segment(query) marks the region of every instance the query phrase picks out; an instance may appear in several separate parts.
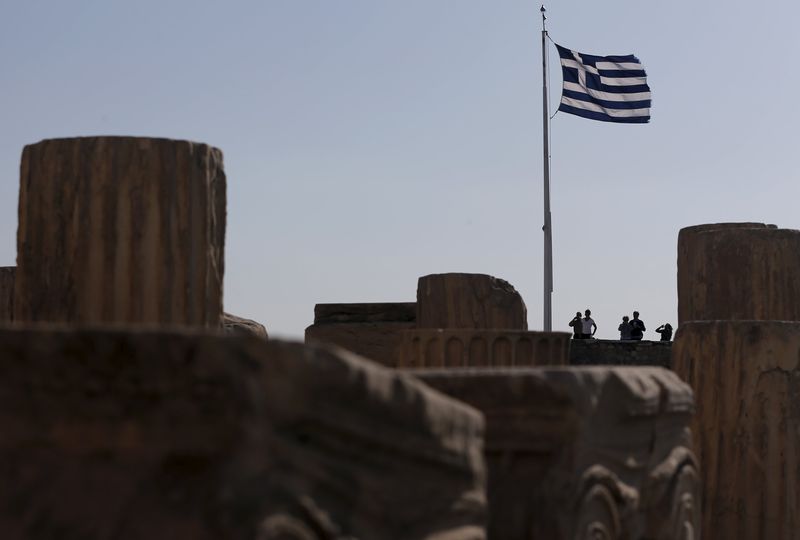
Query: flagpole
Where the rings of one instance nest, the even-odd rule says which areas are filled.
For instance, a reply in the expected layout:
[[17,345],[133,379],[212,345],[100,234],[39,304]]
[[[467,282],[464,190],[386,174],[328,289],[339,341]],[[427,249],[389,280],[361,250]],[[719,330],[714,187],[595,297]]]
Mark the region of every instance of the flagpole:
[[544,235],[543,310],[543,325],[544,331],[552,331],[552,303],[553,281],[552,246],[552,236],[550,202],[550,162],[549,139],[549,104],[547,80],[547,49],[546,10],[543,4],[540,10],[542,17],[542,37],[543,97],[543,135],[544,201],[544,224],[543,229]]

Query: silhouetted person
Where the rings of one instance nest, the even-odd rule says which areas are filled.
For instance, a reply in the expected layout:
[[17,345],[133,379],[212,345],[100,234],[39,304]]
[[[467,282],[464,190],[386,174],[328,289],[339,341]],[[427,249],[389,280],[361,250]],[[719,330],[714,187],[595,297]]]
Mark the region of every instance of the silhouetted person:
[[673,331],[672,327],[669,323],[665,323],[656,329],[655,331],[661,335],[660,341],[664,341],[668,342],[671,341]]
[[580,312],[577,312],[575,317],[570,321],[569,326],[573,328],[573,339],[582,339],[583,337],[582,317]]
[[632,326],[630,322],[628,316],[623,316],[622,321],[618,328],[620,332],[620,340],[632,340]]
[[634,310],[633,314],[633,318],[630,323],[632,327],[631,334],[631,340],[642,340],[644,331],[646,331],[643,321],[639,319],[639,312]]
[[588,308],[585,312],[584,317],[582,323],[582,333],[584,339],[588,339],[594,336],[597,326],[594,321],[591,317],[591,312]]

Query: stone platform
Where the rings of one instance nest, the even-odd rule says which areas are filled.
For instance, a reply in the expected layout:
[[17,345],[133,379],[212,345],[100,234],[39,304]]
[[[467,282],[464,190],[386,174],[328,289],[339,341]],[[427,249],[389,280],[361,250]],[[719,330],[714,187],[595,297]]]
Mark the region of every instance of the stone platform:
[[608,365],[631,366],[653,366],[671,368],[671,355],[672,343],[659,341],[627,341],[594,339],[578,340],[572,339],[570,343],[569,361],[570,365]]

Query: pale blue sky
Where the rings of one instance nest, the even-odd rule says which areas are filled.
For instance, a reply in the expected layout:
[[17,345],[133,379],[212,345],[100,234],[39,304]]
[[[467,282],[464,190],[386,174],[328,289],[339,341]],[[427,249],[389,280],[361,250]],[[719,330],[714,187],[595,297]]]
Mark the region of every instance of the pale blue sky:
[[[228,311],[263,321],[272,335],[301,337],[317,302],[414,301],[417,276],[450,271],[489,273],[512,282],[526,299],[531,329],[541,328],[542,177],[539,5],[530,1],[428,0],[294,0],[249,2],[0,0],[0,265],[14,265],[19,159],[23,145],[49,137],[120,134],[189,138],[223,149],[229,187],[225,304]],[[559,114],[552,122],[553,215],[555,263],[554,327],[565,329],[574,311],[592,308],[602,337],[614,338],[620,317],[638,308],[650,331],[663,322],[676,322],[676,239],[680,227],[713,221],[754,220],[800,229],[798,166],[797,106],[800,5],[794,2],[608,0],[604,2],[555,2],[548,5],[551,37],[565,46],[593,54],[636,54],[645,65],[654,97],[651,125],[612,125]],[[560,71],[555,63],[551,72],[553,110],[560,94]]]

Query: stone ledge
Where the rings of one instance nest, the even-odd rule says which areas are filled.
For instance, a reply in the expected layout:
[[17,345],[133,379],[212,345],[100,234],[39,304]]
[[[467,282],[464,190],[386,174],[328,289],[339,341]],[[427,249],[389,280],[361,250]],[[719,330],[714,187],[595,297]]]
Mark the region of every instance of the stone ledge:
[[402,334],[398,356],[398,367],[409,368],[476,367],[567,365],[569,357],[569,334],[564,332],[538,332],[522,330],[431,329],[408,330]]
[[671,354],[672,342],[644,341],[596,340],[574,340],[570,341],[570,365],[603,365],[654,366],[671,368]]
[[314,325],[328,324],[351,323],[400,322],[416,322],[416,302],[393,302],[391,303],[327,303],[315,304],[314,315]]

